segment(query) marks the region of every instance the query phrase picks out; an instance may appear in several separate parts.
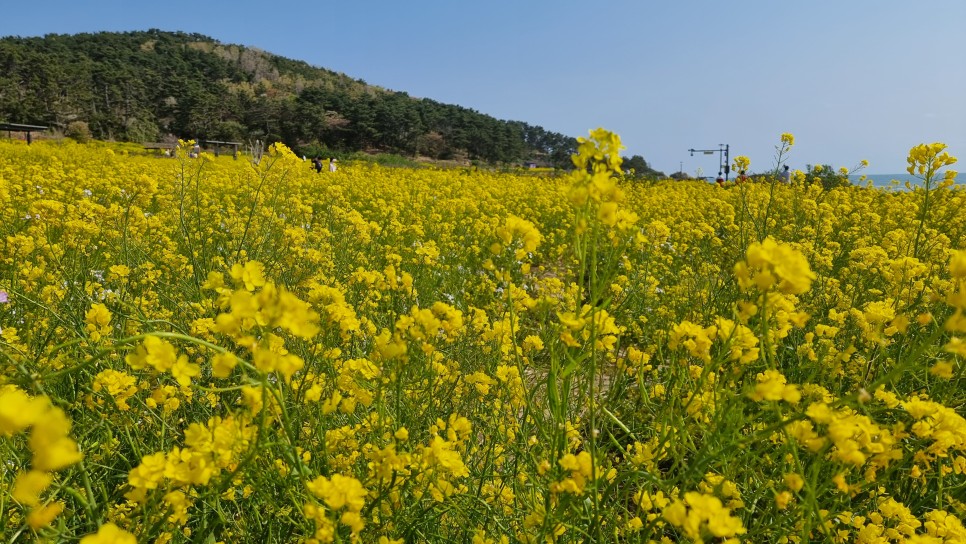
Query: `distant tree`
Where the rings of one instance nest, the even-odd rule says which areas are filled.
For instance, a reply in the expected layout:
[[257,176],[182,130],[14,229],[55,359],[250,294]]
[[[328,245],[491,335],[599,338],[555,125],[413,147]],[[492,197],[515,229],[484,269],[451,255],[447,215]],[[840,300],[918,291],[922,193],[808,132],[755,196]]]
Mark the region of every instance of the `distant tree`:
[[440,159],[445,149],[445,141],[442,135],[435,131],[431,131],[417,138],[417,153],[435,159]]
[[634,155],[629,158],[623,157],[622,167],[625,172],[631,171],[632,170],[639,175],[646,174],[650,169],[644,158],[640,155]]
[[247,134],[247,130],[240,122],[232,120],[216,122],[210,134],[211,139],[222,141],[240,141],[244,140]]
[[826,164],[824,165],[806,165],[805,179],[805,183],[810,185],[816,183],[820,184],[827,190],[836,187],[844,187],[852,184],[847,172],[836,170],[830,165]]
[[160,135],[160,131],[156,123],[146,118],[132,117],[127,122],[125,134],[127,140],[134,142],[154,142],[158,140]]
[[641,155],[634,155],[630,157],[622,157],[622,168],[627,174],[640,179],[660,179],[666,177],[664,173],[651,168]]

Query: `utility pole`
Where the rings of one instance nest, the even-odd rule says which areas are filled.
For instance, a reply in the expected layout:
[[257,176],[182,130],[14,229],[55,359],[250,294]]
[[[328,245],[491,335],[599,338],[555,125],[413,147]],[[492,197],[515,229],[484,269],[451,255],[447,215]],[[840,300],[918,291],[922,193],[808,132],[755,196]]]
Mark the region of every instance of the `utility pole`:
[[719,144],[719,149],[689,149],[690,154],[693,158],[694,153],[702,153],[706,155],[712,155],[715,153],[719,153],[719,178],[723,172],[725,181],[727,181],[730,173],[730,144]]

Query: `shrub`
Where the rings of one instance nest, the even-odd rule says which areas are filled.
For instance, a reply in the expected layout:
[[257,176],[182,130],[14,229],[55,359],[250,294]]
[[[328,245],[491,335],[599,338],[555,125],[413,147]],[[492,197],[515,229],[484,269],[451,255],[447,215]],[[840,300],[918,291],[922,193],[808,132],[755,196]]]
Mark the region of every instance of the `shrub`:
[[64,131],[65,137],[69,138],[79,143],[86,143],[92,139],[92,133],[88,123],[87,122],[78,120],[70,122],[66,127]]

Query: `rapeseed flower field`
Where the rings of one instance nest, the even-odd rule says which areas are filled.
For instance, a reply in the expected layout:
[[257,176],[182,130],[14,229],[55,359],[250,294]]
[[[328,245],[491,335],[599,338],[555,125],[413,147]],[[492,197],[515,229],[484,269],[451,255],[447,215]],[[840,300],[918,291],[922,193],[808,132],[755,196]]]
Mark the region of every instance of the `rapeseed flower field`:
[[[203,154],[199,159],[145,157],[124,144],[0,143],[0,533],[6,542],[415,542],[769,542],[966,543],[966,193],[949,168],[955,161],[940,143],[917,146],[909,152],[909,168],[924,184],[906,192],[852,186],[826,189],[799,171],[787,185],[774,180],[722,187],[698,182],[633,183],[621,176],[618,136],[598,129],[580,142],[573,173],[548,176],[470,170],[396,169],[352,163],[320,175],[280,144],[257,163]],[[783,134],[778,159],[793,152],[793,135]]]

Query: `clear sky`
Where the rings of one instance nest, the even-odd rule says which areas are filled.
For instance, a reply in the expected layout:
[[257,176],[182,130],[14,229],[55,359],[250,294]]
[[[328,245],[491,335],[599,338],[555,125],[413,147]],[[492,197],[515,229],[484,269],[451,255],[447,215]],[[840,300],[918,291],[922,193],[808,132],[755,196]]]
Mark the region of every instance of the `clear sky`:
[[789,163],[796,168],[818,163],[849,167],[867,158],[869,174],[903,173],[909,148],[921,142],[947,142],[953,155],[966,160],[966,0],[812,0],[796,2],[767,0],[619,0],[592,2],[571,0],[464,0],[236,1],[35,0],[7,5],[0,20],[0,36],[158,29],[202,33],[225,43],[250,46],[334,70],[379,86],[466,107],[500,118],[523,121],[575,137],[599,126],[618,132],[627,146],[626,155],[639,154],[659,170],[717,173],[717,156],[689,155],[688,148],[711,149],[729,143],[732,156],[749,155],[755,172],[774,164],[774,147],[784,131],[797,137]]

